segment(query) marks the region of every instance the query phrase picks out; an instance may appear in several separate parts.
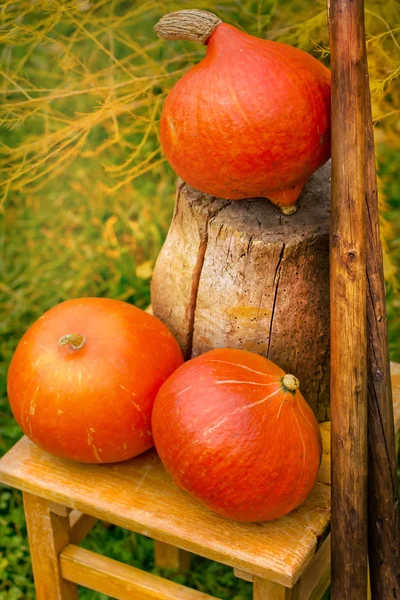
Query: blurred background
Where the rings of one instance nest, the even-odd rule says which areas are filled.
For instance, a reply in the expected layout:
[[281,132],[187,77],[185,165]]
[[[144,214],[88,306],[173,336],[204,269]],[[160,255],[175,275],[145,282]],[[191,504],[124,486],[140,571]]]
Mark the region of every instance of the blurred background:
[[[153,265],[165,237],[173,211],[175,176],[160,151],[159,120],[163,100],[175,81],[205,54],[205,47],[187,42],[160,42],[152,28],[165,12],[186,8],[199,8],[214,11],[225,21],[259,37],[282,41],[306,50],[329,66],[329,51],[325,3],[319,0],[227,0],[211,1],[60,0],[2,0],[0,7],[0,258],[0,454],[4,453],[22,434],[10,415],[6,394],[6,373],[13,351],[26,328],[47,309],[68,298],[83,296],[106,296],[131,302],[143,308],[149,303],[149,286]],[[400,362],[399,274],[400,262],[400,86],[400,8],[396,0],[366,0],[366,26],[379,180],[382,236],[385,256],[391,358]],[[34,593],[20,492],[0,489],[0,600],[33,599]],[[152,541],[114,527],[106,529],[96,526],[85,546],[113,558],[154,571]],[[171,576],[176,580],[226,600],[251,599],[251,585],[234,578],[231,569],[196,557],[190,576]],[[82,600],[105,600],[105,596],[81,589]]]

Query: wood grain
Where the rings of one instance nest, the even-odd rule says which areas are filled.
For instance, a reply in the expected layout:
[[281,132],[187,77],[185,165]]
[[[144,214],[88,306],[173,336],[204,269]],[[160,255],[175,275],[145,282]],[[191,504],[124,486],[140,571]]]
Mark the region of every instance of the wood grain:
[[[326,479],[329,474],[329,455],[324,452],[320,473],[320,479],[303,505],[285,517],[271,522],[247,524],[231,521],[210,512],[198,502],[175,486],[153,450],[129,461],[110,465],[87,465],[69,462],[52,456],[40,449],[26,438],[22,438],[0,461],[0,480],[13,486],[47,498],[97,518],[143,534],[163,542],[290,587],[296,582],[314,555],[320,540],[326,535],[330,518],[330,486]],[[329,428],[324,426],[322,432],[325,443],[329,437]]]
[[33,571],[36,595],[37,600],[78,600],[78,594],[76,585],[64,579],[61,573],[58,554],[69,542],[69,521],[67,516],[61,516],[50,511],[49,504],[45,499],[37,497],[28,493],[24,493],[23,497]]
[[296,584],[293,588],[287,588],[281,585],[262,579],[258,577],[254,577],[253,584],[253,600],[300,600],[300,585]]
[[166,324],[177,338],[187,359],[217,347],[237,347],[266,356],[300,379],[302,392],[321,422],[329,417],[329,226],[330,167],[329,163],[312,176],[301,195],[297,214],[286,216],[268,201],[259,199],[230,202],[208,196],[183,183],[179,183],[174,215],[167,238],[157,260],[152,280],[152,306],[154,314]]
[[391,600],[400,599],[400,527],[398,503],[397,454],[390,373],[386,310],[386,298],[382,249],[380,237],[377,177],[368,71],[368,66],[365,62],[366,78],[365,88],[366,100],[366,123],[367,141],[366,145],[367,215],[367,307],[368,355],[368,541],[370,580],[372,598],[383,598]]
[[329,11],[332,85],[332,166],[331,221],[330,256],[331,282],[330,294],[331,306],[331,382],[332,458],[332,600],[359,600],[367,597],[367,408],[366,335],[366,216],[365,195],[366,191],[365,172],[365,51],[364,8],[362,0],[330,0]]
[[83,514],[78,511],[73,510],[69,517],[71,530],[70,533],[70,542],[73,544],[79,544],[93,528],[96,523],[97,523],[97,519],[91,516]]
[[120,600],[217,600],[213,597],[124,564],[70,544],[61,554],[60,560],[62,573],[65,578],[76,583]]
[[[331,536],[329,535],[322,544],[318,550],[302,576],[300,582],[299,600],[320,600],[323,596],[329,586],[331,579]],[[235,568],[234,572],[235,576],[249,582],[253,582],[254,577],[250,574]],[[262,587],[264,583],[259,581],[257,585]],[[282,594],[286,592],[281,591]]]
[[178,571],[182,573],[189,572],[190,570],[191,554],[181,549],[159,541],[155,541],[155,563],[157,567]]
[[61,516],[66,517],[70,514],[71,510],[67,507],[53,502],[48,503],[50,511]]
[[300,600],[321,600],[331,581],[331,536],[329,535],[318,550],[310,564],[301,579],[300,594]]
[[248,573],[239,569],[235,568],[234,571],[234,576],[238,578],[252,583],[253,581],[253,575],[250,573]]

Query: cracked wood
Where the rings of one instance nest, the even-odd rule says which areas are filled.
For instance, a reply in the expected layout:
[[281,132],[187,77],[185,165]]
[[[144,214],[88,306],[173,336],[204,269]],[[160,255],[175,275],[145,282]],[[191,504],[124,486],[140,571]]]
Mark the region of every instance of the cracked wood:
[[270,358],[286,371],[295,374],[300,380],[302,392],[321,422],[329,417],[329,268],[328,247],[329,225],[330,166],[329,163],[312,176],[300,198],[298,213],[286,217],[270,203],[262,199],[229,202],[208,196],[181,182],[178,187],[175,211],[168,235],[155,267],[152,283],[152,303],[154,314],[166,324],[178,339],[186,358],[198,355],[216,347],[234,347],[252,351]]

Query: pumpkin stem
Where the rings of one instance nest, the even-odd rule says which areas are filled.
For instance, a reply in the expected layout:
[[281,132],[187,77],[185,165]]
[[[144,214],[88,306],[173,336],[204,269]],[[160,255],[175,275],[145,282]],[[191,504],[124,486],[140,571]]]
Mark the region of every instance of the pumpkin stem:
[[184,10],[169,13],[160,19],[160,21],[153,27],[159,37],[163,39],[182,40],[187,40],[199,42],[205,45],[213,32],[218,25],[223,22],[215,15],[207,11],[195,9],[186,9]]
[[59,341],[58,343],[59,347],[69,344],[73,350],[78,350],[82,348],[84,346],[86,339],[83,335],[79,334],[67,334],[63,336],[62,336]]
[[288,391],[294,392],[298,389],[300,384],[299,381],[294,375],[290,374],[286,374],[282,379],[282,383],[284,388]]

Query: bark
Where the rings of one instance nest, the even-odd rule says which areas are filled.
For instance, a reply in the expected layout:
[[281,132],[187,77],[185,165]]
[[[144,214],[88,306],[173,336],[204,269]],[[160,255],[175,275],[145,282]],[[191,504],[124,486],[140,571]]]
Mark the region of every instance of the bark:
[[332,83],[332,178],[330,259],[331,281],[330,285],[331,313],[331,378],[332,536],[332,580],[331,595],[333,600],[360,600],[367,597],[367,360],[366,301],[366,208],[365,204],[366,184],[365,161],[365,47],[364,8],[362,0],[330,0],[329,13]]
[[166,324],[178,339],[187,359],[217,347],[234,347],[256,352],[267,357],[300,379],[300,388],[320,421],[329,419],[329,225],[330,165],[328,164],[312,176],[299,200],[297,214],[287,216],[265,199],[226,201],[208,196],[180,181],[178,188],[175,211],[168,236],[156,263],[152,283],[152,303],[154,314]]
[[369,558],[371,593],[372,598],[392,600],[400,599],[400,526],[398,504],[397,464],[393,407],[386,314],[386,300],[382,249],[380,238],[378,196],[372,117],[368,73],[367,68],[366,89],[367,113],[366,118],[367,143],[366,147],[367,205],[367,319],[368,341],[368,512]]

